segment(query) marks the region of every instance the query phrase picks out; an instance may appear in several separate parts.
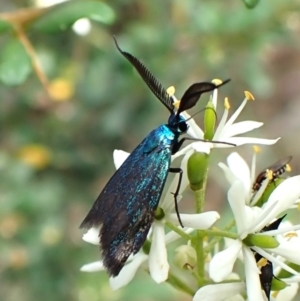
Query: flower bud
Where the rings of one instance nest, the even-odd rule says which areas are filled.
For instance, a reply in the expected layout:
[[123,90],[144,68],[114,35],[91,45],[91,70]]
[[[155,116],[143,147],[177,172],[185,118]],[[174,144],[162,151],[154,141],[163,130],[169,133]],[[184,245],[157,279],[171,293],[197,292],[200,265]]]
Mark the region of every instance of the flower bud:
[[271,287],[273,291],[279,291],[286,288],[288,286],[287,283],[286,283],[283,281],[277,278],[273,277]]
[[179,268],[184,269],[189,268],[187,267],[192,267],[192,268],[196,265],[197,259],[196,251],[192,246],[188,245],[184,245],[177,247],[175,250],[174,262]]
[[212,140],[214,135],[215,129],[216,119],[216,115],[215,108],[212,102],[213,101],[209,101],[206,107],[205,113],[204,116],[204,138],[208,140]]
[[265,203],[267,202],[271,194],[278,186],[279,185],[283,182],[284,182],[285,178],[278,178],[270,183],[269,183],[262,195],[259,199],[257,203],[256,202],[256,206],[260,207]]
[[142,249],[144,253],[148,255],[150,252],[151,247],[151,243],[147,238],[143,245]]
[[208,159],[208,155],[204,153],[194,152],[190,157],[188,160],[187,165],[187,171],[188,177],[190,184],[191,189],[194,191],[200,190],[202,186],[203,179],[206,173],[207,173]]
[[242,241],[248,246],[256,246],[262,248],[275,248],[279,246],[279,242],[273,237],[268,235],[259,234],[259,235],[254,234],[250,234]]
[[162,220],[165,216],[165,214],[162,208],[160,207],[158,207],[155,212],[155,219],[158,220]]

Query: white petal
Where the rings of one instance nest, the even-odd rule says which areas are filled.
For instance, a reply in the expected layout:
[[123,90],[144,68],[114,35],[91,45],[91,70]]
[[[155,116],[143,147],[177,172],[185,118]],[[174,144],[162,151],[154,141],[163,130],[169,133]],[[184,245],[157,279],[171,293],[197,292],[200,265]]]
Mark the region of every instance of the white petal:
[[232,125],[239,115],[247,103],[247,101],[245,98],[239,107],[230,118],[225,125],[221,134],[223,137],[223,133],[225,133],[228,129]]
[[245,301],[245,299],[239,294],[236,295],[225,299],[224,301]]
[[[275,144],[280,138],[274,139],[264,139],[260,138],[244,137],[233,137],[229,138],[226,138],[222,140],[225,142],[236,144],[236,146],[238,146],[246,144],[256,144],[271,145]],[[224,145],[220,144],[220,146],[215,146],[217,147],[229,147],[227,144],[227,146],[223,144]]]
[[282,256],[284,258],[289,261],[293,263],[300,264],[300,255],[299,257],[300,244],[299,242],[295,243],[287,241],[285,243],[283,240],[277,248],[271,249],[266,249],[266,251],[274,253],[274,254]]
[[120,150],[114,150],[113,155],[114,164],[116,169],[120,169],[119,168],[124,162],[130,154],[130,153]]
[[293,300],[297,293],[299,285],[296,283],[292,283],[284,289],[279,291],[278,295],[276,297],[276,301],[289,301]]
[[221,162],[217,164],[219,165],[218,166],[223,170],[225,177],[229,183],[230,184],[232,185],[237,179],[233,172],[230,170],[228,166]]
[[213,144],[209,142],[203,142],[199,141],[201,142],[196,142],[192,143],[192,147],[193,147],[195,151],[200,152],[202,152],[208,154],[210,153],[211,148],[213,148]]
[[[220,216],[217,211],[213,211],[209,212],[206,212],[198,214],[180,214],[180,218],[182,222],[184,227],[187,227],[195,229],[206,229],[212,226],[220,217]],[[178,223],[178,221],[177,214],[173,213],[175,214],[170,214],[167,219],[174,223]]]
[[224,112],[217,128],[214,135],[214,140],[220,140],[221,135],[223,132],[223,130],[225,126],[229,111],[229,110],[225,108],[224,111]]
[[227,196],[228,194],[228,200],[236,221],[237,229],[239,234],[241,234],[248,225],[247,224],[246,213],[245,208],[245,204],[247,193],[244,186],[243,182],[242,182],[238,180],[233,183],[233,184],[229,190]]
[[251,186],[250,180],[250,171],[248,165],[245,161],[238,153],[234,152],[228,156],[227,160],[228,166],[235,176],[244,183],[245,187],[246,190],[249,191]]
[[[165,243],[168,244],[173,242],[182,237],[177,233],[172,230],[173,231],[168,232],[165,236]],[[186,228],[182,229],[181,226],[178,226],[179,229],[184,231],[187,234],[189,234],[195,230],[192,228]]]
[[194,120],[187,112],[184,112],[180,114],[187,120],[188,120],[187,123],[189,127],[187,133],[189,135],[194,138],[203,139],[204,135],[203,131],[202,130],[197,124]]
[[82,239],[87,242],[95,245],[99,245],[99,235],[100,227],[96,228],[92,227],[84,234],[83,235]]
[[225,280],[228,275],[232,272],[233,266],[237,258],[238,254],[241,249],[242,245],[241,241],[237,240],[230,246],[230,247],[216,254],[212,259],[209,266],[209,274],[212,279],[216,282],[219,282]]
[[271,204],[267,202],[265,207],[262,210],[260,207],[258,211],[257,208],[259,207],[250,207],[252,208],[256,210],[257,210],[258,214],[256,215],[254,219],[250,220],[249,219],[248,226],[244,231],[246,235],[249,233],[259,232],[264,226],[268,225],[273,218],[274,214],[273,213],[276,208],[275,209],[275,205],[279,202],[278,201],[274,204]]
[[141,252],[135,255],[130,263],[126,264],[122,269],[117,277],[111,277],[109,281],[110,281],[110,285],[113,290],[116,290],[128,284],[134,277],[138,269],[142,264],[142,263],[146,261],[148,257],[147,255]]
[[222,301],[227,298],[234,296],[245,291],[245,284],[241,282],[239,283],[229,283],[219,284],[207,285],[199,289],[196,293],[193,298],[193,301]]
[[276,257],[266,251],[267,250],[272,252],[273,249],[268,249],[264,250],[258,247],[251,247],[252,249],[261,255],[268,260],[272,262],[283,269],[294,275],[298,275],[298,272],[293,269],[286,264],[281,260],[283,258]]
[[226,131],[222,133],[222,137],[228,138],[226,137],[232,137],[236,136],[240,134],[246,133],[251,131],[262,126],[263,124],[264,123],[253,121],[243,121],[231,125]]
[[185,154],[191,150],[194,150],[193,146],[191,145],[193,144],[190,144],[188,145],[176,153],[172,156],[172,161],[177,158]]
[[160,283],[166,281],[168,277],[169,265],[167,259],[167,252],[165,243],[164,226],[162,222],[155,221],[153,224],[153,233],[151,247],[149,255],[149,270],[151,276],[155,282]]
[[[267,203],[270,204],[274,204],[277,200],[276,210],[274,210],[273,217],[274,218],[279,214],[284,211],[290,208],[296,201],[299,197],[300,193],[300,176],[295,176],[287,179],[279,185],[276,188],[271,194]],[[273,219],[269,220],[270,221]]]
[[[280,234],[284,234],[289,232],[296,231],[300,230],[300,224],[296,225],[282,228],[280,226],[280,228],[275,230],[265,231],[263,233],[259,233],[256,235],[264,235],[275,236]],[[285,238],[280,235],[280,236],[277,237],[277,239],[279,242],[286,241],[286,238]],[[290,241],[294,241],[294,239],[300,240],[299,239],[298,235],[297,237],[291,237]]]
[[212,95],[212,103],[214,106],[216,112],[217,106],[218,93],[218,89],[214,89]]
[[247,291],[248,301],[264,301],[263,293],[261,289],[261,286],[259,276],[260,271],[257,267],[255,259],[252,251],[247,247],[243,247],[243,253],[245,269],[246,281]]
[[85,265],[80,268],[80,271],[87,272],[96,272],[105,270],[103,263],[103,261],[95,261],[97,262],[93,262]]
[[272,220],[283,212],[288,209],[295,203],[298,198],[300,194],[300,176],[295,176],[287,179],[279,185],[275,189],[270,196],[267,203],[263,207],[262,215],[258,219],[260,220],[255,221],[249,228],[249,232],[257,232],[261,230],[264,226],[269,224]]

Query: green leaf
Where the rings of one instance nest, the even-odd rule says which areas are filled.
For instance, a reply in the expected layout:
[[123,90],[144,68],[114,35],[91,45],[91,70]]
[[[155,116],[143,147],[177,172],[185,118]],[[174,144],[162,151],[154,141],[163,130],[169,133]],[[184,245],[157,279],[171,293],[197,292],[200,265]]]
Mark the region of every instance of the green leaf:
[[71,26],[72,26],[74,22],[81,18],[86,18],[106,24],[110,24],[114,21],[115,17],[114,11],[110,8],[107,4],[96,1],[70,1],[55,6],[51,9],[47,10],[39,19],[32,23],[32,28],[40,31],[52,33],[58,31],[65,30]]
[[0,79],[4,84],[9,85],[18,85],[24,82],[32,70],[32,66],[31,61],[26,51],[23,46],[18,40],[12,39],[3,47],[0,53]]
[[5,32],[9,31],[12,27],[11,24],[5,21],[0,19],[0,34],[4,32]]

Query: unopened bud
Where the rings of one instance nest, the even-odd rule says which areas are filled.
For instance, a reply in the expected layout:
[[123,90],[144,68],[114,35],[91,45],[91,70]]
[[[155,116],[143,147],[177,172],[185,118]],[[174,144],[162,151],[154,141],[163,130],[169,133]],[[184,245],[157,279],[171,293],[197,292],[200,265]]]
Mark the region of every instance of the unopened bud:
[[196,251],[192,246],[188,245],[184,245],[177,247],[175,250],[174,262],[179,268],[184,269],[188,268],[189,267],[193,268],[196,265],[197,259]]
[[207,172],[208,160],[208,155],[204,153],[194,152],[190,157],[188,160],[187,165],[187,171],[188,177],[190,184],[191,189],[194,191],[200,190],[202,186],[203,179]]
[[212,102],[213,101],[209,101],[206,107],[206,108],[204,116],[204,138],[208,140],[212,140],[215,132],[216,116],[215,108]]
[[279,246],[279,242],[273,237],[268,235],[258,234],[249,234],[243,241],[246,245],[251,246],[256,246],[262,248],[275,248]]
[[155,219],[158,220],[162,220],[165,216],[165,214],[162,208],[160,207],[158,207],[155,212]]
[[281,280],[277,278],[273,277],[271,287],[273,291],[279,291],[286,288],[288,285],[288,284]]
[[267,202],[271,194],[281,183],[285,181],[285,178],[278,178],[274,181],[271,181],[268,185],[260,198],[256,204],[256,206],[260,207]]

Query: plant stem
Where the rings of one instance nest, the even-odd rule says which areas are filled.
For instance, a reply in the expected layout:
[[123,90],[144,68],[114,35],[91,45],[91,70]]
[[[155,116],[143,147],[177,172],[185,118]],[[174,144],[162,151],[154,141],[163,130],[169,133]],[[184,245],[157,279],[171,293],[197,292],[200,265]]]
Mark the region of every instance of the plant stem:
[[182,230],[170,222],[166,221],[168,222],[165,222],[165,224],[168,228],[172,230],[181,236],[181,237],[186,239],[189,240],[191,239],[190,235],[186,233]]
[[[205,279],[205,255],[203,241],[204,236],[202,231],[198,230],[193,244],[195,248],[197,257],[197,264],[198,280],[198,284],[200,288],[204,283]],[[204,208],[204,203],[206,186],[208,174],[208,169],[207,169],[202,181],[200,190],[194,191],[196,200],[196,213],[202,213]]]
[[[206,252],[210,252],[217,243],[224,237],[232,238],[235,239],[237,238],[237,234],[233,233],[232,232],[230,236],[230,232],[226,232],[229,231],[234,225],[235,227],[235,220],[232,220],[224,229],[224,231],[216,231],[215,237],[209,242],[205,249],[206,249]],[[217,234],[220,233],[220,235]]]
[[169,273],[167,281],[169,283],[174,287],[192,296],[195,294],[195,291],[186,284],[180,279],[176,276],[170,272]]

